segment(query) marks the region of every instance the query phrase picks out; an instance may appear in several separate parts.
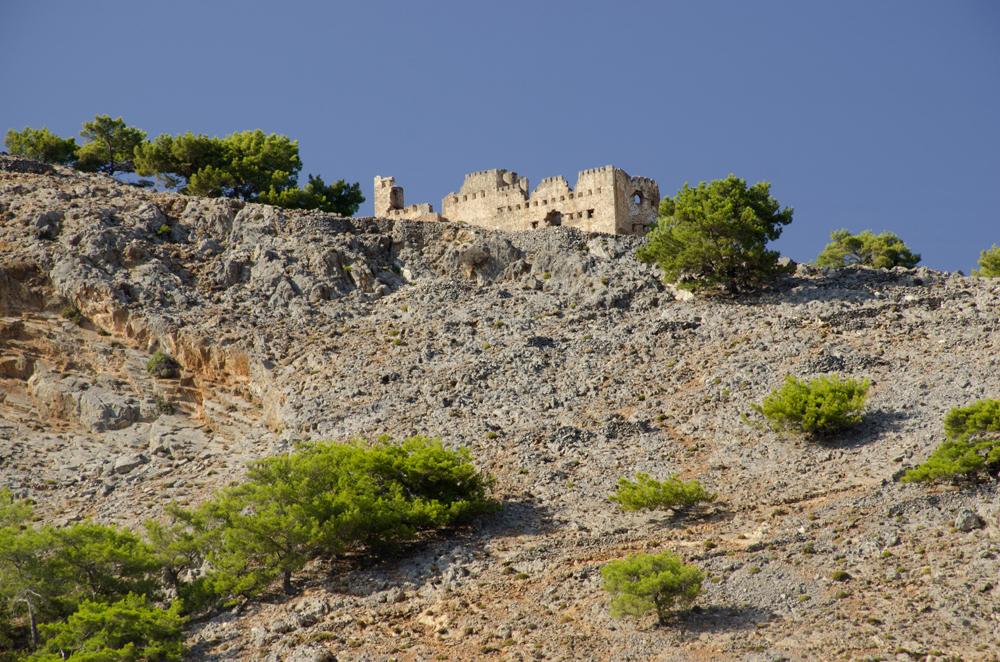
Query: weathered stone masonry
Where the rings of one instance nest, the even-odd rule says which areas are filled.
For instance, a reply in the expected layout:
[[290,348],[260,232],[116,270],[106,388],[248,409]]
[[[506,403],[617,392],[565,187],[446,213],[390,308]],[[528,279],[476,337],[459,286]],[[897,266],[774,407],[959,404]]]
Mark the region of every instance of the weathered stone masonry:
[[[375,193],[374,197],[375,215],[396,219],[416,219],[433,214],[433,208],[431,204],[424,203],[405,207],[403,189],[395,185],[394,177],[382,177],[376,176],[374,181]],[[440,220],[439,216],[435,219],[428,218],[423,220]]]
[[560,225],[570,226],[589,231],[643,236],[656,218],[659,201],[658,185],[653,179],[639,177],[631,177],[622,170],[607,166],[580,172],[574,189],[562,176],[544,179],[530,195],[527,178],[519,178],[515,172],[505,172],[495,169],[469,174],[458,193],[451,193],[442,200],[441,215],[433,213],[432,205],[426,204],[404,207],[402,187],[395,187],[393,178],[375,177],[375,214],[394,218],[462,221],[487,228],[508,231]]

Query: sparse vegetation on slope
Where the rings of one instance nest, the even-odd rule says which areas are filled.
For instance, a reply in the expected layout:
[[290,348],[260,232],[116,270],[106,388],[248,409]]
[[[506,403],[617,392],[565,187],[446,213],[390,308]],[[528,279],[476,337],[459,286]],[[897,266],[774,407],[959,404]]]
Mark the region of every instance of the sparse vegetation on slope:
[[601,574],[604,581],[604,589],[612,595],[611,614],[616,617],[628,616],[640,617],[654,610],[660,624],[664,624],[675,606],[689,606],[701,592],[704,573],[694,566],[684,564],[679,556],[665,552],[659,555],[643,554],[631,556],[623,560],[609,563],[601,568]]
[[[26,527],[67,529],[86,521],[142,534],[158,567],[152,576],[190,619],[185,628],[191,661],[276,659],[441,658],[616,659],[621,657],[738,660],[766,654],[794,659],[867,659],[951,655],[978,660],[1000,644],[994,631],[1000,552],[995,539],[999,482],[982,478],[958,491],[897,481],[904,469],[925,460],[942,440],[940,426],[948,411],[999,392],[1000,294],[995,281],[929,270],[799,269],[751,295],[678,300],[635,255],[642,238],[590,234],[563,227],[508,234],[459,224],[357,219],[130,187],[107,177],[0,155],[0,486],[35,505]],[[371,555],[362,541],[339,555],[320,555],[292,574],[292,595],[281,595],[283,573],[244,608],[220,610],[206,557],[221,541],[220,530],[169,517],[172,503],[192,517],[224,490],[242,485],[251,462],[294,453],[297,443],[385,434],[401,439],[431,430],[448,449],[467,446],[481,471],[493,474],[504,511],[440,533],[420,532],[398,552]],[[831,374],[873,383],[863,425],[814,445],[779,435],[751,411],[788,373],[804,381]],[[612,623],[600,569],[610,561],[668,550],[706,574],[694,609],[674,609],[661,629],[651,615]],[[697,477],[725,502],[666,519],[661,512],[630,514],[608,499],[623,476],[638,485],[636,475]],[[162,382],[144,369],[156,346],[184,356],[185,380]],[[0,639],[30,649],[26,606],[15,602],[15,614],[0,608]],[[67,301],[82,307],[88,318],[78,327],[58,316]]]
[[944,425],[947,440],[936,449],[926,461],[916,468],[908,471],[903,480],[907,482],[919,482],[941,480],[976,479],[983,475],[995,477],[1000,471],[1000,400],[982,400],[966,407],[952,409],[945,418]]
[[717,495],[709,492],[698,481],[683,482],[672,476],[661,482],[650,478],[647,473],[638,473],[634,482],[624,478],[619,479],[618,490],[608,498],[624,510],[633,512],[645,510],[662,510],[691,507],[699,504],[713,502]]
[[803,433],[830,434],[860,421],[870,383],[866,380],[842,379],[839,375],[821,376],[809,381],[802,381],[791,375],[786,375],[785,384],[779,389],[775,389],[756,409],[777,429]]

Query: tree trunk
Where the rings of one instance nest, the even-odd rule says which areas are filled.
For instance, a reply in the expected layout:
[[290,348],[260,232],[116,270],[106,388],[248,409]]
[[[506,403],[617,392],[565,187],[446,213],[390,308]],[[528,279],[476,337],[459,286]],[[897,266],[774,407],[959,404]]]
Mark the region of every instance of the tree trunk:
[[36,618],[32,605],[31,605],[30,600],[27,604],[29,616],[32,644],[32,651],[37,650],[38,642],[38,634]]
[[293,591],[291,580],[291,569],[283,569],[283,592],[287,595],[292,595]]

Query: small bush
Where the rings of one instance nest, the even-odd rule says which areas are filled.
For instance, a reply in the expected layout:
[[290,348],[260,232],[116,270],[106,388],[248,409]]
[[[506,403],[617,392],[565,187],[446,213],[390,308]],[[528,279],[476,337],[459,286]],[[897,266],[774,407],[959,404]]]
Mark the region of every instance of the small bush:
[[620,508],[630,512],[674,509],[694,506],[700,503],[714,501],[717,495],[709,492],[697,481],[685,483],[673,476],[662,482],[651,479],[648,474],[640,473],[636,475],[636,483],[621,477],[619,481],[617,492],[608,498],[613,502],[618,503]]
[[160,412],[164,414],[169,415],[174,413],[174,405],[162,395],[155,395],[155,405]]
[[981,400],[967,407],[952,409],[943,420],[947,440],[933,452],[926,462],[911,470],[902,478],[902,482],[919,482],[943,479],[957,480],[962,478],[976,480],[982,474],[996,476],[1000,471],[1000,400]]
[[680,557],[667,552],[658,555],[639,554],[620,561],[614,561],[602,567],[601,572],[605,590],[612,594],[611,613],[614,617],[629,616],[640,617],[652,610],[656,611],[660,624],[664,623],[675,603],[686,605],[691,604],[701,592],[701,587],[705,574],[694,566],[683,564]]
[[790,375],[786,375],[786,380],[781,389],[776,389],[763,401],[762,406],[754,406],[776,429],[807,433],[828,434],[860,421],[870,383],[866,379],[859,382],[853,379],[843,380],[837,375],[830,377],[823,376],[808,382],[803,382]]
[[162,224],[155,234],[162,237],[162,236],[170,234],[172,230],[171,226],[168,224]]
[[80,310],[74,306],[65,306],[61,312],[61,316],[66,319],[77,325],[79,325],[85,320]]
[[161,350],[157,350],[146,366],[147,370],[151,376],[162,378],[176,378],[179,374],[180,365],[171,357]]

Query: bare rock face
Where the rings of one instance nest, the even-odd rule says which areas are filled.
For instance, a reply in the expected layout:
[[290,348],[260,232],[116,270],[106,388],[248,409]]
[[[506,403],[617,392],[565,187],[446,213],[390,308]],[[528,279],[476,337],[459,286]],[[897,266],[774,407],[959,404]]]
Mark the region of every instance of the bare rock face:
[[[699,297],[662,285],[659,271],[634,257],[643,239],[553,227],[523,232],[496,232],[457,223],[340,217],[137,189],[106,177],[0,158],[0,487],[33,501],[45,524],[89,519],[142,531],[145,518],[167,519],[168,503],[199,504],[223,487],[245,480],[248,462],[289,452],[304,441],[427,435],[468,450],[478,466],[494,475],[503,511],[385,558],[320,558],[292,578],[298,592],[188,623],[192,659],[585,659],[749,660],[770,656],[797,660],[925,658],[942,651],[976,660],[1000,645],[994,606],[1000,569],[996,482],[959,490],[898,482],[940,444],[947,411],[999,393],[1000,281],[920,270],[815,270],[803,264],[753,295]],[[697,611],[677,612],[667,624],[611,619],[600,570],[609,560],[668,550],[707,573]],[[833,373],[873,382],[862,422],[837,437],[818,441],[773,432],[753,410],[788,374],[806,379]],[[608,501],[620,478],[696,479],[719,498],[702,510],[629,514]],[[178,362],[172,373],[147,369],[157,350]]]
[[73,376],[66,376],[45,372],[37,372],[29,378],[28,385],[43,418],[61,419],[65,421],[77,423],[94,432],[101,432],[123,428],[138,420],[138,412],[128,401],[128,397],[94,385],[87,381]]
[[967,532],[977,529],[983,528],[985,524],[984,520],[974,511],[969,509],[963,509],[958,513],[953,526],[960,531]]
[[133,454],[120,455],[114,462],[114,472],[118,474],[127,474],[133,470],[149,462],[148,458],[140,454]]

